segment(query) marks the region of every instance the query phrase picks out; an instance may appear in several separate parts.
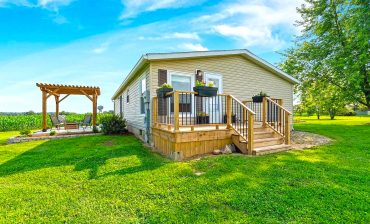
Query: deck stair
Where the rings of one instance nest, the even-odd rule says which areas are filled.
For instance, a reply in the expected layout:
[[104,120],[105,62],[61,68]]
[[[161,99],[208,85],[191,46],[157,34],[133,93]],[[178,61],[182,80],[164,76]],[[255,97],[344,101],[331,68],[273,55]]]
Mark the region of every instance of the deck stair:
[[[269,128],[264,128],[261,126],[254,126],[254,139],[253,143],[254,147],[251,155],[262,155],[272,153],[289,150],[292,146],[284,144],[284,138]],[[232,139],[234,144],[242,153],[247,154],[248,152],[248,142],[243,139],[239,134],[233,134]]]

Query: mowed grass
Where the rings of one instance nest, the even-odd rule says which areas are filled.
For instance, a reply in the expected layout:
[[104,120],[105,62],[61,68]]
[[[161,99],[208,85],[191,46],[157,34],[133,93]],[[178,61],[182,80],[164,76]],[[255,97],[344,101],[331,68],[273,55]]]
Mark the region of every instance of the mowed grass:
[[[0,144],[0,223],[63,223],[257,223],[370,223],[370,124],[370,117],[339,117],[333,121],[326,119],[318,121],[313,118],[303,118],[307,121],[295,124],[296,129],[319,133],[335,140],[332,144],[307,150],[296,150],[258,157],[239,156],[235,155],[211,157],[185,162],[172,162],[144,148],[140,142],[131,136],[98,136],[49,141],[41,141],[9,145]],[[6,139],[10,133],[0,133],[0,139]]]

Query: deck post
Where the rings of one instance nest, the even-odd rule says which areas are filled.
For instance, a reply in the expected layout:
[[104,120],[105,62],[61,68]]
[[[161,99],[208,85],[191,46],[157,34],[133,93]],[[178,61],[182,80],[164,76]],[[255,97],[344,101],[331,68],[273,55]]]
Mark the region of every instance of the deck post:
[[46,118],[47,108],[47,93],[46,91],[42,91],[42,131],[45,132],[47,131],[47,122]]
[[[277,111],[279,111],[279,115],[278,113],[279,119],[279,126],[280,126],[284,125],[282,124],[284,113],[284,112],[281,108]],[[278,102],[278,103],[282,108],[283,106],[283,99],[279,99]]]
[[290,117],[289,113],[285,112],[285,143],[286,145],[290,145],[290,130],[291,132],[290,127]]
[[262,108],[262,125],[265,129],[267,122],[267,98],[265,97],[263,97]]
[[231,129],[232,127],[231,122],[232,124],[232,99],[230,95],[227,95],[226,113],[227,117],[227,129]]
[[254,116],[253,114],[248,112],[248,137],[247,135],[248,143],[248,154],[251,155],[252,155],[253,150],[254,146]]
[[174,93],[174,131],[178,131],[179,129],[179,93],[180,92],[176,91]]
[[152,101],[153,105],[153,124],[155,128],[157,125],[157,104],[158,100],[157,102],[157,97],[153,97],[153,103]]

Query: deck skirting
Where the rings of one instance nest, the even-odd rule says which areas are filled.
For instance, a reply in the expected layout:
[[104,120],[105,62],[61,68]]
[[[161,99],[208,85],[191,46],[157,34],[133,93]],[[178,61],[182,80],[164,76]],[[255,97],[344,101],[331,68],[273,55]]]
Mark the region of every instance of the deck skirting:
[[203,130],[187,132],[175,132],[162,129],[158,128],[152,128],[153,144],[155,149],[161,153],[175,160],[180,160],[191,157],[197,155],[207,154],[213,152],[213,150],[222,148],[226,145],[232,143],[232,131],[227,129],[213,130]]

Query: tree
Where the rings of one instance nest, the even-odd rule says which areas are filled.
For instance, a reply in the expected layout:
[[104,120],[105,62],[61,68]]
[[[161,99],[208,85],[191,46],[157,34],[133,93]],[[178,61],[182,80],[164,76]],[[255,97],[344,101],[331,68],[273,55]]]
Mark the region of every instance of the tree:
[[[335,98],[332,91],[331,94],[322,94],[328,97],[337,100],[348,100],[352,102],[357,102],[366,106],[370,111],[370,58],[369,54],[370,26],[369,20],[370,16],[370,5],[367,1],[359,0],[306,0],[306,4],[297,10],[301,14],[302,20],[296,23],[302,28],[302,35],[298,37],[295,42],[295,46],[284,53],[285,57],[282,68],[291,74],[296,74],[296,77],[304,84],[319,82],[332,87],[341,93]],[[301,91],[305,88],[298,87]]]
[[104,107],[101,105],[100,106],[99,104],[98,109],[100,113],[102,112]]

